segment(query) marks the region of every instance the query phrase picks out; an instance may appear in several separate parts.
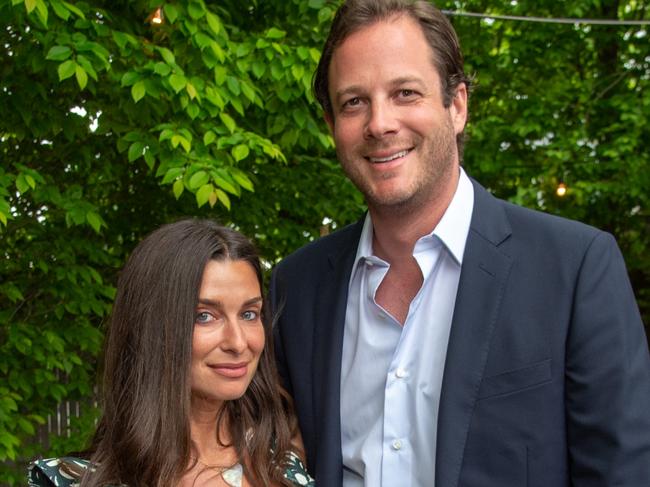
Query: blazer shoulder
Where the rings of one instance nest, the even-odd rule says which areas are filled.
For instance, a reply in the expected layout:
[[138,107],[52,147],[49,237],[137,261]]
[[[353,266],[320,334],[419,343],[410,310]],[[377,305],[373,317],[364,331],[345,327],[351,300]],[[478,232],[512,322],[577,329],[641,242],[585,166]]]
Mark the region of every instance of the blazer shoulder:
[[294,268],[304,272],[306,270],[305,266],[312,266],[316,263],[328,259],[329,256],[335,257],[340,254],[351,250],[356,250],[363,225],[363,219],[330,234],[307,244],[286,257],[276,266],[276,271],[282,271]]
[[523,232],[540,241],[552,241],[562,245],[567,245],[580,247],[589,246],[598,236],[604,236],[606,232],[585,223],[575,220],[516,205],[507,201],[499,200],[503,206],[508,219],[514,233]]

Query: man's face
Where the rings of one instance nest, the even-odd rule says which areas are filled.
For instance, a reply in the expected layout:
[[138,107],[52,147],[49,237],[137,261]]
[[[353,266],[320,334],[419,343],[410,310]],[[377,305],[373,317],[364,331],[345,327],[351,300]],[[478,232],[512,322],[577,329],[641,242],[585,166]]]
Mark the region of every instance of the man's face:
[[418,24],[408,16],[402,15],[372,24],[350,35],[334,51],[329,71],[329,91],[333,109],[333,118],[326,117],[336,143],[338,157],[346,174],[365,196],[370,208],[413,208],[435,199],[436,195],[449,194],[451,185],[455,185],[458,162],[456,135],[463,130],[466,119],[466,87],[461,83],[450,106],[444,108],[439,76],[433,63],[433,54]]

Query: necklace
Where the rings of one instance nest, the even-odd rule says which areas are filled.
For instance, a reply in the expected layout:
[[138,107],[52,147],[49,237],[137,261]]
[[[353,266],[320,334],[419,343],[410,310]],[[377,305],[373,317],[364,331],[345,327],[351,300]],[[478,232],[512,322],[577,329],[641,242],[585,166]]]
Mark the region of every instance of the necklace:
[[236,463],[233,465],[228,466],[209,464],[202,461],[198,458],[194,458],[198,463],[220,475],[226,484],[227,484],[231,487],[242,487],[243,472],[243,468],[240,463]]

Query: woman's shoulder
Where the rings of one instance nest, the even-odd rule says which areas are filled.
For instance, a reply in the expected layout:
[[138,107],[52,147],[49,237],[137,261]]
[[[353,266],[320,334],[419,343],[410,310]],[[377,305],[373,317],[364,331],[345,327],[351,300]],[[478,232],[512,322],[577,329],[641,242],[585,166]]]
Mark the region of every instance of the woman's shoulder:
[[311,487],[315,486],[315,481],[309,474],[305,466],[298,455],[294,452],[290,451],[287,456],[287,465],[284,476],[293,483],[298,486],[304,486]]
[[32,462],[28,467],[28,487],[74,487],[79,485],[79,481],[84,471],[88,469],[91,464],[86,460],[75,457],[62,457],[58,458],[39,459]]

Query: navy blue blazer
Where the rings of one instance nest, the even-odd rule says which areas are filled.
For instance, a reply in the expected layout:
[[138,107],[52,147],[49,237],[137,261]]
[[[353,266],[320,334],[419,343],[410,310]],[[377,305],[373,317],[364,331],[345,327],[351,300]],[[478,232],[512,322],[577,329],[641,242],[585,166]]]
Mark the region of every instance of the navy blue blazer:
[[[496,199],[474,181],[474,209],[464,256],[449,341],[439,409],[435,480],[437,487],[572,487],[587,486],[650,487],[650,357],[641,319],[620,251],[611,235],[586,225],[526,209]],[[270,300],[278,318],[273,332],[278,365],[286,386],[293,396],[306,449],[308,466],[318,486],[339,487],[342,481],[340,398],[341,355],[348,284],[362,226],[360,221],[300,249],[277,265],[270,283]]]

